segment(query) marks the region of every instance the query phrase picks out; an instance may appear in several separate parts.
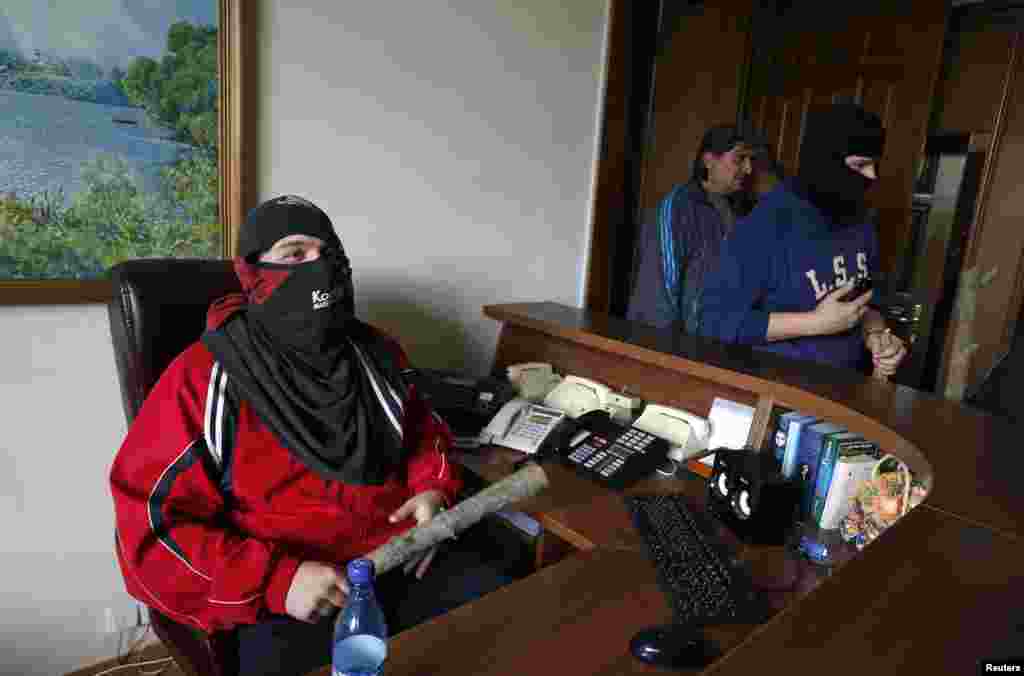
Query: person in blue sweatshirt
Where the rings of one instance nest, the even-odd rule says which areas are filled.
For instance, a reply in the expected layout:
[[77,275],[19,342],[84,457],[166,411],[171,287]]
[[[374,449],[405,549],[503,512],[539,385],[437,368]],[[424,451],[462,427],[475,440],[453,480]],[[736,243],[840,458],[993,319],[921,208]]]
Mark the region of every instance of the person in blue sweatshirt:
[[869,351],[875,376],[891,376],[907,353],[902,341],[887,329],[883,316],[868,306],[872,291],[850,301],[844,300],[858,278],[877,277],[878,243],[874,226],[866,216],[865,194],[877,178],[876,168],[884,146],[885,132],[879,117],[854,104],[837,104],[808,111],[797,176],[780,183],[763,197],[724,244],[715,267],[705,277],[699,324],[701,334],[729,342],[750,344],[795,358],[857,369]]
[[692,165],[692,173],[688,182],[676,185],[659,203],[656,217],[641,224],[634,267],[634,280],[627,312],[628,319],[646,322],[660,327],[674,325],[691,333],[695,332],[703,275],[713,264],[722,241],[731,231],[737,219],[738,196],[750,171],[754,135],[731,125],[718,125],[706,130]]

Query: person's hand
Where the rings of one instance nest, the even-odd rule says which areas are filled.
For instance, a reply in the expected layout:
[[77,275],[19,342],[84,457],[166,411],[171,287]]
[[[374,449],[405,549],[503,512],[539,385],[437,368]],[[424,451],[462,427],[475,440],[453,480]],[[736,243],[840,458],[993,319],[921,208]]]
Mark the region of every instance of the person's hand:
[[859,323],[868,309],[868,304],[874,292],[870,291],[851,301],[840,300],[852,290],[855,281],[851,280],[846,284],[838,287],[824,297],[818,304],[813,312],[817,331],[816,335],[829,335],[843,332],[851,329]]
[[[443,509],[444,497],[439,490],[430,490],[418,494],[410,498],[397,510],[390,515],[389,520],[394,523],[411,517],[415,519],[418,525],[427,522]],[[404,571],[407,575],[415,568],[416,579],[421,579],[426,572],[435,555],[437,549],[436,545],[410,558],[404,565]]]
[[889,330],[875,330],[870,332],[865,339],[865,345],[872,355],[874,377],[885,379],[893,375],[907,354],[906,348],[903,340],[889,331]]
[[334,566],[316,561],[304,561],[297,569],[286,596],[285,607],[287,614],[301,621],[313,623],[344,605],[349,589],[344,573]]

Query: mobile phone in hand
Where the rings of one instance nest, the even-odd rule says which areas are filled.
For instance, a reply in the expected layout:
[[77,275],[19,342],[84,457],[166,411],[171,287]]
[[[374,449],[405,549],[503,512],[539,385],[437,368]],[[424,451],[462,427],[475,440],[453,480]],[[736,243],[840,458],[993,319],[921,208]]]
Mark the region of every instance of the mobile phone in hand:
[[856,281],[853,287],[841,300],[844,302],[849,302],[858,298],[872,289],[874,285],[870,277],[859,277]]

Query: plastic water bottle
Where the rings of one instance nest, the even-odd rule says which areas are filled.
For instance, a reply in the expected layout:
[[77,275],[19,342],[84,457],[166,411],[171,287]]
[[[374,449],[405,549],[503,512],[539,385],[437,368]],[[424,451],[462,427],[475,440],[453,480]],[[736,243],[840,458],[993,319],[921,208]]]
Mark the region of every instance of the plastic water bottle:
[[332,676],[378,676],[383,673],[383,667],[387,654],[387,628],[384,615],[377,601],[374,589],[374,563],[367,559],[354,559],[346,566],[350,589],[346,604],[339,614],[335,626],[332,661]]

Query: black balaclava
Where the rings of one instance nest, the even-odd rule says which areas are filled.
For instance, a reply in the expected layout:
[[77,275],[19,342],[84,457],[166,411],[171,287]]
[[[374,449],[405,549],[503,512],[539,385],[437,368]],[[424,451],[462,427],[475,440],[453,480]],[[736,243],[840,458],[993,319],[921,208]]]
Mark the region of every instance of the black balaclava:
[[848,156],[862,156],[880,160],[885,142],[885,132],[880,117],[855,104],[843,103],[808,110],[800,152],[797,182],[813,205],[817,207],[835,228],[856,223],[863,218],[865,207],[865,196],[873,181],[850,169],[844,162]]
[[[349,263],[340,241],[327,214],[306,199],[289,195],[264,202],[250,213],[240,234],[239,256],[259,271],[280,271],[288,276],[273,288],[272,293],[250,306],[248,314],[250,322],[256,322],[277,345],[295,350],[312,366],[324,371],[335,360],[338,342],[333,335],[352,318],[354,310],[354,294]],[[324,242],[318,260],[295,265],[259,262],[258,258],[279,240],[290,235],[305,235],[318,238]]]
[[[225,321],[203,335],[203,340],[228,375],[228,387],[234,388],[296,459],[326,478],[356,485],[382,483],[398,469],[407,453],[402,435],[406,389],[394,352],[383,336],[354,317],[351,271],[340,242],[326,214],[310,202],[291,195],[264,202],[249,214],[240,233],[240,257],[235,259],[235,269],[244,290],[244,299]],[[325,242],[317,259],[290,265],[259,262],[258,257],[281,238],[297,234],[316,237]]]

